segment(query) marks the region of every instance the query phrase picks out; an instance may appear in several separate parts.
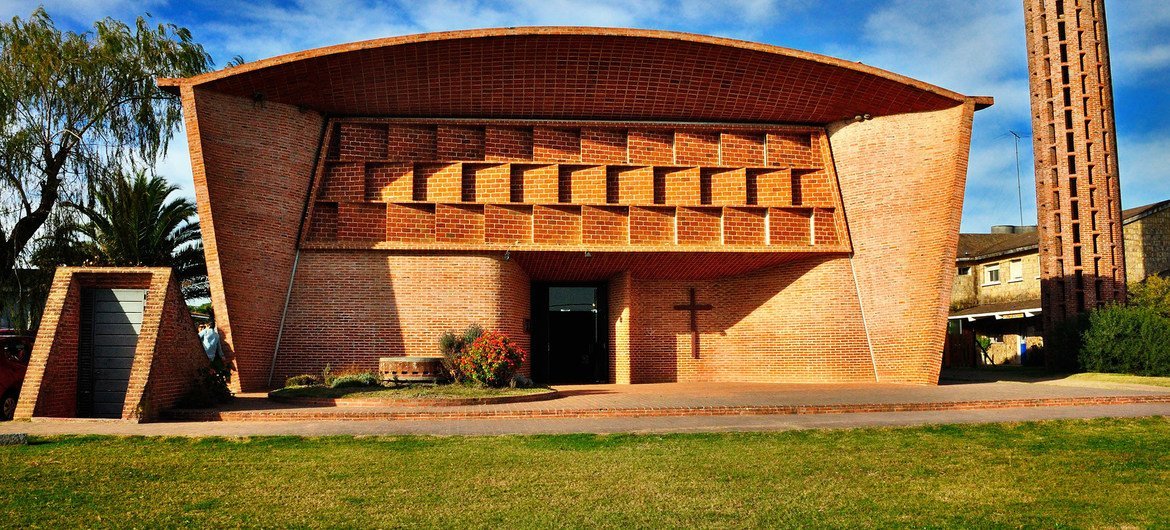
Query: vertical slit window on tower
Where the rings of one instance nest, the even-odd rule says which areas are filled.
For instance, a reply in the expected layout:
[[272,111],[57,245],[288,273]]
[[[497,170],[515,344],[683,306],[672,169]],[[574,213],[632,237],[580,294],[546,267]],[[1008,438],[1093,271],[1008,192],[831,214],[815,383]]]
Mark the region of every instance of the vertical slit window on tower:
[[1076,174],[1076,159],[1075,155],[1069,155],[1068,160],[1069,174]]
[[1065,23],[1063,22],[1058,22],[1057,26],[1058,30],[1058,39],[1063,42],[1066,38]]
[[[1073,223],[1071,227],[1073,234],[1073,243],[1078,245],[1081,241],[1080,227],[1079,223]],[[1078,266],[1080,265],[1079,258],[1076,263]],[[1079,257],[1079,246],[1076,255]]]
[[1061,63],[1066,63],[1068,59],[1067,56],[1067,45],[1063,43],[1059,45],[1060,59]]
[[1063,99],[1065,107],[1071,107],[1071,90],[1066,86],[1063,90]]
[[1055,4],[1055,8],[1056,14],[1059,17],[1063,16],[1064,12],[1064,4],[1063,0],[1056,0]]
[[1074,198],[1078,196],[1077,193],[1077,179],[1074,177],[1069,177],[1069,196]]
[[1071,129],[1073,121],[1072,113],[1072,109],[1066,109],[1064,113],[1065,125],[1065,129]]
[[1062,66],[1061,71],[1062,83],[1068,85],[1070,82],[1069,68],[1066,66]]
[[[1079,202],[1073,201],[1070,205],[1071,220],[1078,221],[1079,219]],[[1077,225],[1074,225],[1074,231],[1078,230],[1077,229]]]
[[1075,141],[1073,132],[1066,132],[1066,146],[1068,152],[1075,152]]

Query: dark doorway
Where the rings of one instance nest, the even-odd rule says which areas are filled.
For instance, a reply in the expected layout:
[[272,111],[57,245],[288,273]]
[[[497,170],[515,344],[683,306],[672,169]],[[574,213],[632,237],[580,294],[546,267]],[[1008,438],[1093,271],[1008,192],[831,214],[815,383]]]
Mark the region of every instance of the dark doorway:
[[605,284],[538,284],[533,285],[532,302],[533,342],[532,365],[534,381],[549,384],[603,383],[608,381],[607,329],[608,325]]
[[142,324],[146,293],[145,289],[83,289],[81,293],[79,338],[78,345],[78,417],[113,418],[122,417],[131,369]]

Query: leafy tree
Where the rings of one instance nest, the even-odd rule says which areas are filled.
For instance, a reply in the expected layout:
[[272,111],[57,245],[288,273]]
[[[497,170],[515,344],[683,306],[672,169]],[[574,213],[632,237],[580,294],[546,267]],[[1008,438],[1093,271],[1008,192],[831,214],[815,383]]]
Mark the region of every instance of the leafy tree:
[[133,26],[109,18],[96,22],[92,31],[81,33],[59,31],[43,8],[37,8],[26,21],[16,17],[9,23],[0,23],[0,183],[0,283],[7,279],[58,205],[65,200],[93,203],[84,199],[99,180],[119,173],[126,167],[150,165],[165,151],[169,140],[181,120],[181,101],[157,88],[155,78],[191,76],[206,71],[211,65],[210,56],[191,37],[189,30],[170,24],[152,26],[140,16]]
[[198,221],[192,220],[196,215],[196,206],[186,198],[168,198],[180,188],[157,176],[148,176],[143,170],[131,175],[120,175],[100,182],[93,193],[96,207],[72,204],[88,221],[74,228],[83,237],[95,264],[115,266],[172,266],[184,287],[184,295],[189,298],[207,295],[206,269]]
[[1165,278],[1158,276],[1150,276],[1144,280],[1129,285],[1129,301],[1130,305],[1152,309],[1165,318],[1170,318],[1170,278]]

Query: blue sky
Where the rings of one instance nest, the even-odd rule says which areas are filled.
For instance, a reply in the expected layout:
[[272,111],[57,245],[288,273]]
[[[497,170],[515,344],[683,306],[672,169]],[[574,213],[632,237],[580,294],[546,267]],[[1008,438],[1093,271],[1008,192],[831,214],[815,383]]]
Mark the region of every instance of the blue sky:
[[[514,2],[471,0],[440,0],[408,2],[339,2],[324,0],[226,2],[213,0],[0,0],[0,17],[26,16],[42,2],[61,28],[85,30],[98,18],[109,16],[128,21],[148,11],[158,21],[187,26],[221,66],[237,54],[250,61],[315,47],[394,35],[467,28],[530,25],[576,25],[632,27],[675,30],[744,39],[816,52],[873,65],[967,94],[995,96],[996,106],[976,114],[962,229],[967,232],[986,231],[991,224],[1019,224],[1013,131],[1025,136],[1020,146],[1025,224],[1035,223],[1035,211],[1022,5],[1021,0],[830,0],[684,0],[676,3],[653,0],[522,0]],[[1158,117],[1170,114],[1170,4],[1163,0],[1111,0],[1107,3],[1124,208],[1170,198],[1170,168],[1165,167],[1170,150],[1170,121]],[[191,192],[190,163],[182,131],[158,171]]]

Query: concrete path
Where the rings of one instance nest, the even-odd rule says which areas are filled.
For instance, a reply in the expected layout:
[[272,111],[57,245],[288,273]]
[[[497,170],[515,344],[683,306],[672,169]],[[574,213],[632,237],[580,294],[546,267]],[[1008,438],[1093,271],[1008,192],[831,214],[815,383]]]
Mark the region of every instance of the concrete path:
[[[396,434],[485,435],[557,433],[773,431],[777,430],[1024,421],[1077,418],[1170,415],[1170,388],[1093,383],[1082,384],[1058,379],[1032,382],[1014,381],[951,382],[937,386],[887,385],[790,385],[725,383],[640,385],[584,385],[559,388],[566,396],[552,401],[469,407],[401,407],[383,410],[376,407],[303,407],[273,403],[258,395],[243,397],[226,410],[226,418],[241,418],[248,421],[171,422],[140,424],[106,420],[44,420],[0,423],[0,433],[194,436],[325,435],[392,435]],[[835,413],[761,414],[770,407],[808,407],[810,411],[831,410]],[[425,419],[376,419],[378,413],[405,413],[435,414]],[[1129,400],[1162,402],[1099,404],[1098,400]],[[362,421],[339,417],[345,414],[370,414]],[[538,417],[489,417],[498,414],[533,414]],[[863,411],[872,404],[883,405],[885,412]],[[459,419],[438,417],[457,410]],[[887,411],[903,407],[929,410]],[[735,413],[736,408],[756,412]],[[724,411],[712,416],[710,410]]]

